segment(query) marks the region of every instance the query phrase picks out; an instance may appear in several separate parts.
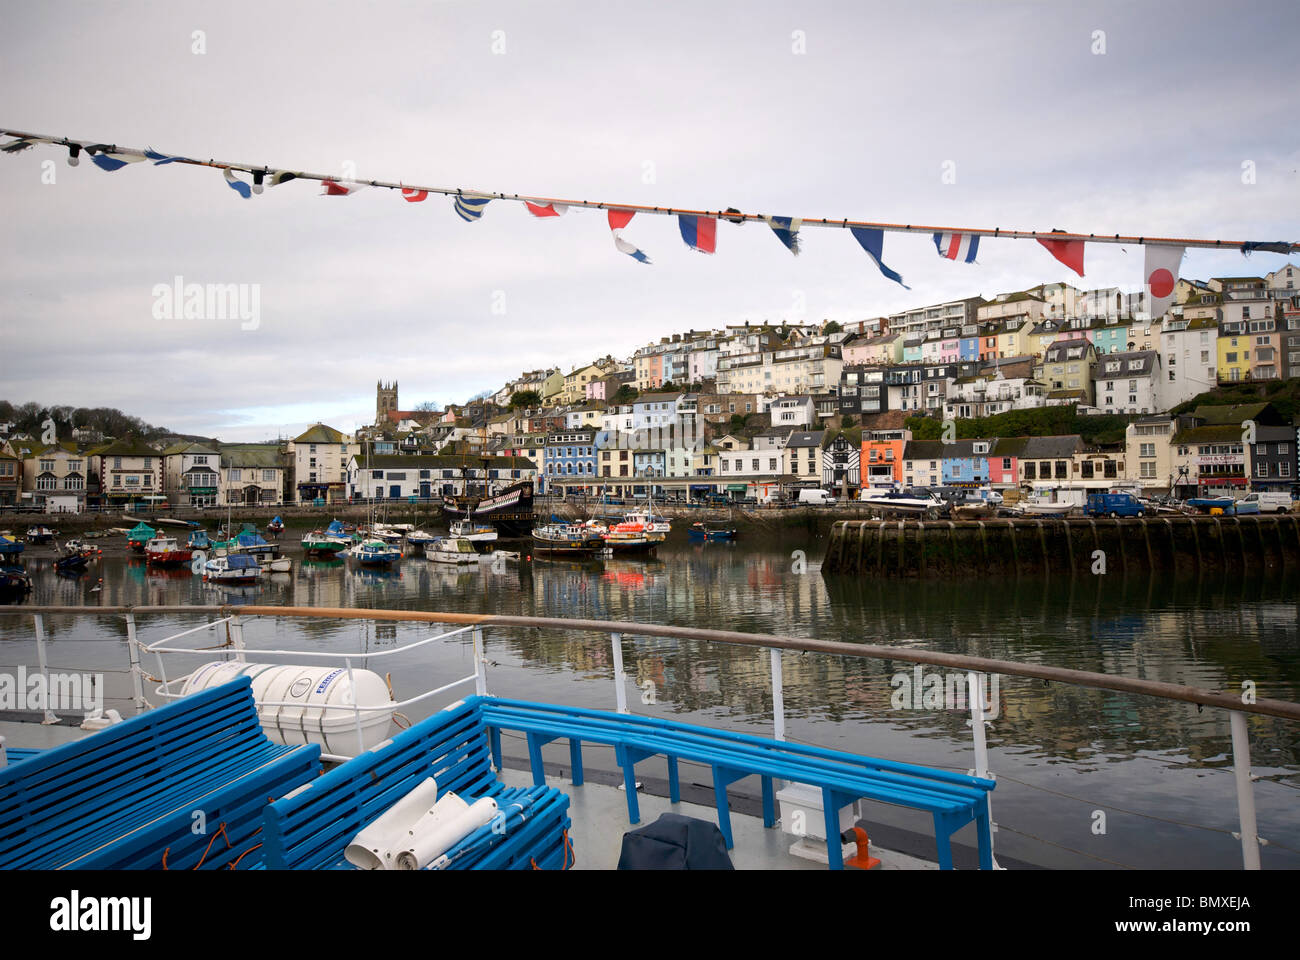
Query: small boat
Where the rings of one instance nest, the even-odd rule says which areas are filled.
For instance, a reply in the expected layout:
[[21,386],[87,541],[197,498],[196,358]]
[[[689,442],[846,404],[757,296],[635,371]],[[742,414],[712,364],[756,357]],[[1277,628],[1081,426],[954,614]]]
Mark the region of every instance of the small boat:
[[407,542],[412,545],[417,547],[426,548],[441,538],[420,529],[418,529],[406,535]]
[[281,517],[277,514],[267,526],[266,530],[268,535],[277,536],[283,533],[284,525]]
[[380,540],[387,544],[400,543],[403,539],[404,535],[402,531],[390,526],[384,524],[376,523],[370,529],[367,534],[370,538]]
[[1259,503],[1239,501],[1227,496],[1219,497],[1190,498],[1186,502],[1187,506],[1195,509],[1198,513],[1212,515],[1235,515],[1258,514],[1260,510]]
[[710,525],[704,522],[695,522],[688,529],[688,535],[691,540],[706,541],[727,541],[736,539],[737,531],[733,528],[719,527]]
[[29,527],[26,533],[26,541],[33,544],[47,544],[53,541],[58,532],[42,525]]
[[497,550],[487,553],[477,554],[477,561],[481,563],[519,562],[521,559],[521,555],[518,551],[502,550]]
[[992,501],[976,500],[960,500],[953,502],[952,515],[954,519],[969,520],[990,518],[996,516],[997,507]]
[[157,535],[157,531],[152,527],[142,521],[127,534],[128,547],[138,553],[143,553],[147,543]]
[[451,521],[450,530],[451,537],[465,539],[476,545],[492,543],[498,539],[498,532],[492,525],[467,519]]
[[323,530],[316,530],[309,533],[302,538],[302,545],[307,556],[331,556],[352,546],[352,541],[345,531],[342,523],[335,519]]
[[258,563],[261,570],[262,574],[279,573],[289,573],[292,569],[292,560],[288,557],[280,556],[258,557]]
[[604,540],[598,535],[578,524],[553,523],[535,527],[531,535],[535,551],[544,553],[580,555],[593,553],[604,548]]
[[361,543],[351,548],[348,555],[364,565],[387,566],[402,558],[401,551],[384,542],[376,540],[369,540]]
[[64,553],[53,561],[54,570],[58,573],[80,573],[86,569],[90,558],[87,554],[80,551],[71,551]]
[[0,566],[0,604],[20,603],[32,590],[30,576],[22,566]]
[[146,564],[158,566],[179,566],[190,563],[193,551],[179,547],[177,540],[173,537],[155,537],[148,541],[145,547]]
[[256,558],[246,554],[230,554],[223,557],[216,557],[205,562],[204,569],[204,580],[219,584],[234,585],[256,583],[261,574],[261,570]]
[[938,517],[949,512],[949,505],[929,491],[891,491],[871,498],[868,502],[873,511],[883,514],[898,514],[931,517]]
[[472,542],[465,537],[450,537],[439,539],[425,549],[425,555],[428,560],[438,563],[461,565],[472,564],[478,562],[479,556]]
[[1075,504],[1067,502],[1060,502],[1034,497],[1030,497],[1017,504],[1020,513],[1029,516],[1058,516],[1062,517],[1067,515],[1076,508]]
[[215,546],[205,529],[198,529],[191,532],[187,540],[187,547],[193,550],[211,551]]
[[227,552],[251,554],[260,558],[279,555],[279,545],[269,543],[260,535],[255,532],[250,533],[246,532],[238,535],[232,540],[224,544]]
[[7,535],[0,535],[0,556],[7,555],[16,555],[23,552],[25,545],[23,541],[15,537]]

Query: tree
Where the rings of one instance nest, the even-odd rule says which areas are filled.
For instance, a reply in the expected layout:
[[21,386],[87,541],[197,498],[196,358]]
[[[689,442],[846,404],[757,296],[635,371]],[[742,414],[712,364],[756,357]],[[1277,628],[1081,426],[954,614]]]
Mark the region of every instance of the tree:
[[851,415],[846,415],[842,417],[841,424],[841,428],[848,428],[856,425],[856,419]]
[[841,324],[835,321],[831,321],[824,326],[823,330],[823,334],[831,334],[841,332],[843,332],[843,328]]
[[730,433],[734,434],[738,433],[744,429],[746,425],[746,418],[740,414],[732,414],[730,421]]
[[540,406],[542,402],[541,394],[535,390],[514,391],[510,398],[509,405],[511,409],[528,408]]
[[625,405],[631,403],[639,395],[637,390],[629,384],[622,384],[614,395],[611,402],[620,405]]

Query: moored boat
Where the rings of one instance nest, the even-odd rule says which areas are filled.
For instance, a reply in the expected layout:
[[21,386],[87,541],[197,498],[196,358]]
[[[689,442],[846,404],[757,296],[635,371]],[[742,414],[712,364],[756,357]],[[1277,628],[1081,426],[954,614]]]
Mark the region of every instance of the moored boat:
[[449,522],[460,519],[468,519],[480,524],[491,524],[502,538],[523,538],[528,536],[534,525],[533,500],[533,481],[523,481],[506,487],[495,494],[481,498],[448,496],[443,500],[443,513]]
[[535,551],[554,554],[581,555],[594,553],[604,547],[604,540],[598,535],[577,524],[551,523],[534,528],[531,535]]
[[142,521],[128,532],[127,539],[129,549],[138,553],[143,553],[147,543],[157,535],[157,531],[152,527]]
[[187,540],[187,546],[192,550],[196,550],[209,551],[213,549],[213,543],[206,530],[201,528],[191,532]]
[[364,565],[387,566],[402,558],[402,551],[382,541],[374,540],[368,540],[350,548],[348,555]]
[[268,524],[266,530],[268,535],[277,537],[284,532],[284,524],[281,517],[277,515]]
[[735,539],[737,532],[735,528],[715,526],[702,521],[697,521],[688,528],[688,535],[691,540],[700,541],[726,541]]
[[246,554],[229,554],[226,556],[209,559],[204,566],[204,579],[211,582],[230,585],[256,583],[262,573],[256,558]]
[[498,539],[498,531],[491,525],[467,519],[453,521],[450,525],[450,534],[452,538],[464,539],[470,542],[476,550],[483,550],[490,544],[494,544]]
[[0,604],[20,603],[32,590],[30,576],[23,567],[19,566],[8,565],[0,567]]
[[425,557],[432,562],[447,564],[462,565],[476,563],[478,559],[478,554],[472,542],[463,537],[440,538],[425,549]]
[[30,526],[26,533],[26,541],[33,544],[47,544],[53,541],[57,532],[48,527],[42,525]]
[[16,537],[8,535],[0,535],[0,556],[9,555],[16,555],[22,553],[25,547],[24,541]]
[[421,529],[417,529],[407,534],[406,539],[409,544],[421,548],[426,548],[441,538],[433,534],[431,534]]
[[352,546],[352,539],[345,533],[343,525],[340,521],[334,520],[323,530],[315,530],[303,536],[302,543],[304,550],[308,556],[332,556]]
[[651,539],[641,524],[621,524],[616,524],[601,535],[604,547],[616,555],[623,555],[639,553],[654,553],[660,540]]
[[173,537],[156,537],[149,540],[145,547],[145,556],[147,564],[159,566],[179,566],[191,562],[193,551],[179,547],[177,540]]

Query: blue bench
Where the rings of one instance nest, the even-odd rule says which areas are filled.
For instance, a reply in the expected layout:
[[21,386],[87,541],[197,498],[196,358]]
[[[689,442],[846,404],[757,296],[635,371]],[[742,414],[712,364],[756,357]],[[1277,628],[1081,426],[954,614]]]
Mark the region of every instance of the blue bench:
[[[453,869],[563,869],[571,865],[571,848],[566,834],[570,827],[568,795],[542,784],[531,788],[506,788],[491,769],[488,740],[478,703],[480,697],[448,707],[276,801],[264,810],[265,869],[351,869],[343,854],[355,835],[428,777],[436,779],[439,797],[451,790],[469,801],[491,796],[505,816],[503,833],[483,826],[448,853]],[[516,815],[521,806],[527,816]]]
[[[526,735],[534,783],[544,783],[542,745],[558,739],[568,739],[575,786],[583,783],[582,742],[612,746],[624,775],[630,823],[640,822],[635,785],[635,763],[659,754],[668,760],[670,801],[680,802],[679,760],[691,760],[711,767],[719,825],[729,849],[733,844],[726,786],[749,775],[760,776],[764,826],[775,825],[774,779],[821,787],[827,836],[839,836],[839,810],[861,798],[923,810],[933,815],[940,868],[952,869],[950,835],[972,821],[976,824],[980,868],[993,869],[988,800],[994,781],[956,773],[861,756],[806,745],[717,730],[662,719],[497,698],[473,698],[480,701],[483,719],[490,731],[493,754],[500,765],[500,730],[519,730]],[[843,867],[839,844],[827,844],[831,868]]]
[[[287,747],[270,742],[260,727],[249,678],[243,677],[145,712],[80,740],[36,753],[0,770],[0,869],[122,869],[163,867],[178,869],[223,867],[231,857],[217,855],[254,846],[265,805],[285,791],[320,774],[320,749],[316,746]],[[195,833],[196,811],[201,811],[205,830]]]
[[6,747],[5,752],[9,765],[35,756],[42,752],[40,748],[12,748]]

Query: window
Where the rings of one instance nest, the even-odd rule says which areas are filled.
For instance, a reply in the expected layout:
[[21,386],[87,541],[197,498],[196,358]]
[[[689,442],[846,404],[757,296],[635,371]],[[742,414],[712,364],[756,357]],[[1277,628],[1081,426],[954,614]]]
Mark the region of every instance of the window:
[[1155,457],[1155,443],[1142,443],[1140,446],[1140,457]]
[[240,468],[231,468],[229,471],[229,480],[233,482],[237,482],[242,480],[242,472]]
[[1140,464],[1140,479],[1154,479],[1156,475],[1156,464],[1153,462],[1144,462]]

